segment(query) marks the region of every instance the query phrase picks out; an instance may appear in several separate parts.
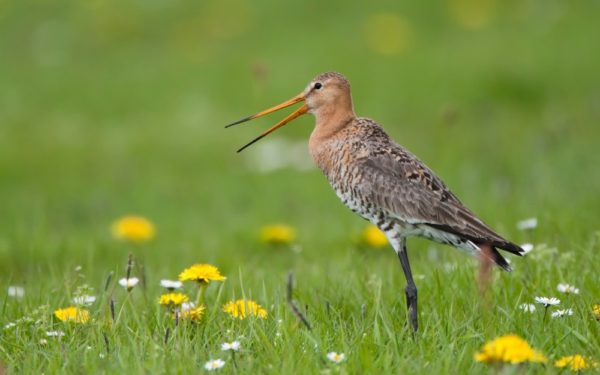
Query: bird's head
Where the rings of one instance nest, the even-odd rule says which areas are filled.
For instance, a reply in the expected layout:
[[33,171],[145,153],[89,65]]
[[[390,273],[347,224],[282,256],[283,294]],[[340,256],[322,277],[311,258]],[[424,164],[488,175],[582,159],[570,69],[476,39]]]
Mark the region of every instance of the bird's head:
[[328,72],[319,75],[312,80],[310,82],[302,92],[289,100],[251,116],[246,117],[228,125],[226,127],[233,126],[271,113],[295,104],[301,102],[305,102],[302,106],[256,138],[238,150],[239,152],[276,130],[300,116],[307,113],[312,113],[317,119],[317,123],[321,119],[337,116],[354,116],[350,88],[350,84],[344,76],[335,72]]

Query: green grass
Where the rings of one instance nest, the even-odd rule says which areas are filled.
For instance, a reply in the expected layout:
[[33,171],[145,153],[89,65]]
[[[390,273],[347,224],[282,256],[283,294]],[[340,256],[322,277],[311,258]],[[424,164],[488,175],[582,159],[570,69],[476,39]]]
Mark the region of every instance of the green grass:
[[[473,361],[473,354],[490,339],[513,331],[553,360],[576,352],[600,359],[600,324],[591,316],[591,305],[600,301],[596,265],[600,263],[598,140],[600,136],[600,51],[595,46],[600,6],[587,2],[528,2],[452,8],[454,2],[391,2],[359,6],[340,1],[291,4],[232,0],[188,3],[137,1],[58,2],[4,1],[0,7],[0,286],[23,285],[26,293],[22,300],[0,295],[1,327],[38,312],[36,316],[0,333],[0,369],[13,373],[168,373],[201,372],[207,359],[219,357],[227,360],[223,373],[235,372],[228,354],[220,352],[220,344],[240,337],[242,351],[235,357],[241,373],[318,373],[325,370],[344,373],[482,373],[488,368]],[[381,251],[356,246],[356,239],[366,223],[342,206],[319,171],[288,168],[259,174],[251,162],[265,147],[266,139],[239,155],[233,151],[285,114],[224,131],[223,125],[293,96],[317,73],[335,69],[350,78],[357,113],[377,119],[395,139],[432,166],[463,201],[499,232],[517,243],[531,242],[539,245],[529,257],[512,259],[514,273],[496,271],[487,299],[477,292],[477,262],[452,249],[417,239],[409,240],[409,253],[419,292],[421,330],[413,340],[406,323],[403,274],[391,248]],[[216,264],[228,279],[221,285],[211,285],[206,296],[207,313],[200,324],[175,324],[157,304],[160,278],[175,278],[182,269],[198,261]],[[398,15],[406,33],[399,36],[405,47],[391,55],[379,54],[368,41],[367,19],[377,13]],[[157,224],[157,239],[140,248],[110,238],[111,221],[129,213],[143,214]],[[80,286],[88,285],[99,299],[90,308],[93,321],[84,325],[63,324],[52,317],[55,309],[67,306]],[[540,295],[558,296],[562,308],[573,307],[574,316],[559,319],[521,313],[517,306]],[[245,295],[268,309],[268,319],[235,321],[221,312],[222,303]],[[290,224],[299,234],[293,246],[273,248],[256,240],[261,226],[278,222]],[[135,288],[129,296],[114,282],[123,275],[130,251],[137,259],[135,274],[145,273],[147,288]],[[304,143],[314,123],[307,115],[271,137]],[[314,329],[307,331],[285,303],[287,273],[296,276],[295,297]],[[582,289],[579,296],[557,295],[556,284],[566,281]],[[517,230],[516,221],[536,216],[540,226],[530,233]],[[324,356],[330,351],[345,352],[346,361],[333,366]],[[524,366],[525,373],[552,373],[552,366]],[[107,300],[113,297],[120,319],[112,323]],[[67,334],[61,340],[45,337],[45,331],[60,329]],[[393,32],[384,32],[379,39],[394,46]],[[103,286],[110,273],[114,274],[107,290]]]

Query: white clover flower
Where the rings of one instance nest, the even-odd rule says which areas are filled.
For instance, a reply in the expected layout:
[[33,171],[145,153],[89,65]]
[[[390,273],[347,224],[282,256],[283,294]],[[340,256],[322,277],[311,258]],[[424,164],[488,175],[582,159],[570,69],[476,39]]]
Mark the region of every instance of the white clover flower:
[[4,326],[5,331],[6,330],[14,327],[17,325],[15,322],[10,322],[8,323]]
[[560,292],[567,294],[579,294],[580,290],[574,286],[565,283],[561,283],[557,285],[557,290]]
[[25,293],[25,291],[23,287],[19,286],[9,286],[7,289],[7,293],[9,297],[19,298],[23,298]]
[[47,340],[42,338],[42,339],[39,340],[39,344],[41,345],[45,345],[49,342]]
[[569,309],[559,310],[552,312],[551,316],[554,318],[573,315],[573,311],[570,307]]
[[160,286],[170,290],[178,289],[182,287],[183,283],[181,281],[175,280],[162,279],[161,281],[160,279]]
[[534,245],[530,243],[525,243],[521,245],[521,247],[524,251],[523,255],[525,255],[532,251],[534,249]]
[[241,345],[239,341],[234,341],[230,343],[223,343],[221,346],[221,350],[224,351],[232,350],[233,351],[238,351]]
[[560,304],[560,300],[554,297],[549,298],[547,297],[535,297],[535,302],[539,303],[544,305],[544,307],[552,306]]
[[225,365],[225,361],[224,361],[220,359],[214,359],[216,360],[211,360],[205,363],[204,368],[209,371],[216,370],[221,368]]
[[533,304],[528,303],[524,303],[519,306],[519,309],[524,310],[522,311],[532,313],[536,311],[536,306]]
[[128,279],[126,278],[122,278],[118,281],[119,285],[123,286],[124,287],[129,291],[135,287],[139,282],[139,279],[135,277],[133,277]]
[[345,359],[345,355],[344,353],[330,352],[327,354],[327,358],[331,361],[335,363],[339,363],[343,361]]
[[81,295],[83,296],[74,297],[73,299],[73,303],[77,305],[90,305],[92,304],[96,301],[96,297],[95,296],[87,295]]
[[65,336],[65,333],[63,331],[57,330],[55,331],[48,331],[46,332],[46,336],[51,337],[61,337]]
[[517,228],[521,230],[531,230],[536,228],[538,223],[537,218],[533,217],[518,222],[517,224]]

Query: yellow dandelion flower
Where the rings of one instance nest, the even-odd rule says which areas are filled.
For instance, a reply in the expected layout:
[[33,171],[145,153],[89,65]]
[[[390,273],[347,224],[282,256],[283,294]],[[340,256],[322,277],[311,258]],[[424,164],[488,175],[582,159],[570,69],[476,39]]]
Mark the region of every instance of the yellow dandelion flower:
[[256,316],[264,319],[267,315],[267,311],[262,307],[258,304],[252,300],[247,300],[239,299],[239,300],[227,302],[223,307],[223,311],[229,314],[234,318],[243,319],[249,316]]
[[373,225],[368,225],[363,231],[360,238],[361,243],[373,248],[380,248],[384,247],[388,245],[388,241],[385,235],[377,226]]
[[595,368],[598,367],[598,363],[588,358],[583,357],[582,355],[576,354],[577,355],[567,356],[563,357],[554,362],[554,366],[559,368],[563,368],[567,367],[574,371],[579,371],[591,368]]
[[112,234],[117,239],[125,240],[136,243],[142,243],[151,240],[155,235],[155,229],[154,224],[144,217],[136,216],[125,216],[115,221],[112,225]]
[[160,296],[159,303],[159,304],[163,305],[172,306],[176,306],[180,305],[184,302],[188,302],[188,296],[182,293],[168,293]]
[[542,353],[539,352],[530,347],[528,343],[520,337],[513,334],[503,336],[499,337],[485,344],[482,350],[474,355],[476,362],[497,363],[505,362],[507,363],[516,364],[524,362],[538,362],[545,363],[547,360]]
[[592,306],[592,312],[596,320],[600,321],[600,304],[596,304]]
[[226,279],[226,277],[222,276],[218,268],[212,265],[208,264],[196,264],[186,269],[180,273],[179,278],[180,281],[196,281],[200,283],[207,283],[210,281],[222,281]]
[[363,33],[366,46],[371,50],[382,55],[392,56],[406,52],[411,46],[413,38],[413,27],[407,19],[398,14],[387,12],[385,13],[377,13],[367,16],[363,23]]
[[486,27],[491,21],[494,16],[496,5],[494,0],[449,0],[448,3],[450,16],[461,26],[467,29],[480,29]]
[[260,231],[260,240],[265,243],[274,244],[288,244],[294,241],[296,237],[296,232],[292,227],[285,225],[281,224],[272,225],[264,226]]
[[59,309],[54,312],[54,315],[60,320],[64,322],[71,321],[77,323],[84,323],[88,322],[89,318],[89,311],[84,309],[80,309],[76,307],[68,307],[63,309]]
[[198,307],[194,308],[192,307],[188,309],[182,309],[179,313],[179,318],[182,319],[187,319],[196,321],[200,319],[204,313],[205,309],[205,308],[202,304]]

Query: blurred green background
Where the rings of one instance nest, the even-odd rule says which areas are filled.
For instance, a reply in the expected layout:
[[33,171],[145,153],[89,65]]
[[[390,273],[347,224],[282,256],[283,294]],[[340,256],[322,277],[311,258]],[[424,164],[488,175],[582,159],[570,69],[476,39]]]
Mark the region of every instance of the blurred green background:
[[[365,223],[342,206],[316,168],[305,168],[309,152],[303,151],[314,120],[307,115],[239,155],[234,150],[285,115],[281,113],[229,130],[223,125],[294,96],[318,73],[336,69],[352,82],[356,113],[376,119],[399,142],[418,155],[441,176],[462,200],[494,227],[517,242],[531,240],[582,249],[598,226],[600,175],[598,151],[600,110],[599,2],[539,0],[511,1],[481,0],[348,2],[344,1],[196,1],[154,0],[19,1],[1,0],[0,5],[0,271],[4,280],[22,283],[45,271],[60,273],[66,267],[83,264],[99,275],[125,262],[127,246],[115,246],[109,231],[111,221],[129,213],[144,215],[157,224],[158,238],[142,252],[149,269],[174,272],[195,261],[210,261],[235,274],[238,268],[261,275],[294,267],[295,262],[311,265],[310,271],[320,275],[350,247]],[[290,253],[275,258],[256,243],[258,228],[272,222],[285,222],[297,228],[300,254]],[[540,218],[542,238],[527,238],[514,227],[517,220],[532,216]],[[262,168],[280,157],[283,168]],[[381,258],[381,266],[391,261],[391,251]],[[426,248],[427,243],[415,241],[415,247]],[[394,277],[402,278],[394,263]],[[412,252],[415,259],[426,253]]]

